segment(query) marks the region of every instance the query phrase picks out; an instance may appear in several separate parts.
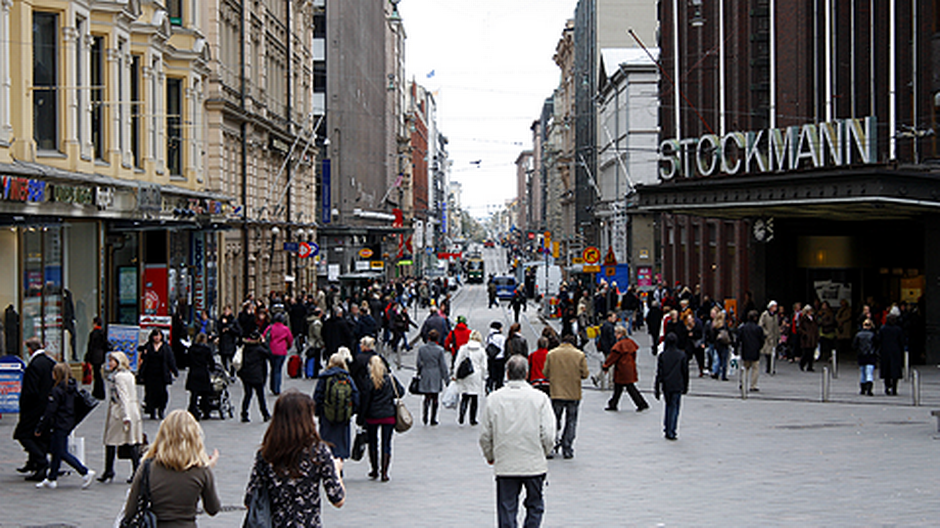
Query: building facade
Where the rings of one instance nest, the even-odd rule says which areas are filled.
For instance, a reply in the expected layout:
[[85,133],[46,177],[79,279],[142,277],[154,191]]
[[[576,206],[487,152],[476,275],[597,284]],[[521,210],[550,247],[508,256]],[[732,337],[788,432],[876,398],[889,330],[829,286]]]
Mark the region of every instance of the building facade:
[[937,53],[933,38],[940,32],[937,2],[891,2],[829,3],[756,1],[745,3],[661,2],[662,63],[672,80],[662,79],[661,93],[669,94],[661,107],[660,184],[639,187],[641,210],[662,213],[664,280],[703,285],[703,292],[742,303],[748,290],[759,307],[772,299],[782,304],[847,301],[857,314],[862,304],[870,304],[876,314],[902,300],[907,306],[912,360],[934,362],[940,359],[940,326],[935,322],[940,311],[940,255],[938,251],[940,195],[936,181]]

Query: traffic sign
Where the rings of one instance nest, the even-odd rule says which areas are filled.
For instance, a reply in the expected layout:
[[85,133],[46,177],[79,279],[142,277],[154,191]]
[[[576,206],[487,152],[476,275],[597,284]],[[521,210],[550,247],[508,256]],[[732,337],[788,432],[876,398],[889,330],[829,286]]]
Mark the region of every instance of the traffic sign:
[[295,242],[284,242],[283,247],[284,251],[295,252],[297,252],[299,248],[299,243]]
[[362,248],[358,253],[359,256],[363,259],[368,259],[373,256],[374,253],[372,249],[368,248]]
[[600,262],[601,256],[600,250],[597,247],[591,246],[584,249],[582,257],[585,263],[591,265],[595,265]]
[[597,265],[584,265],[582,269],[583,273],[597,273],[601,271],[601,266]]
[[298,258],[308,258],[311,253],[311,249],[310,244],[306,243],[307,242],[303,242],[299,244],[298,253]]

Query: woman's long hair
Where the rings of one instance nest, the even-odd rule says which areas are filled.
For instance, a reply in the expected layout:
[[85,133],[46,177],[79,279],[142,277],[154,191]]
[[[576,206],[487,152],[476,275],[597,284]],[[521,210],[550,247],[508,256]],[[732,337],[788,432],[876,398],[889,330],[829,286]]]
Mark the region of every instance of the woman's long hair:
[[375,355],[370,358],[369,367],[370,376],[375,389],[379,389],[383,386],[385,377],[387,372],[385,365],[380,356]]
[[205,451],[203,436],[203,431],[196,419],[186,410],[178,409],[169,413],[161,424],[154,440],[144,457],[146,459],[152,459],[169,469],[180,472],[185,471],[193,467],[204,467],[208,465],[209,459]]
[[68,363],[60,362],[55,364],[52,372],[54,380],[54,386],[57,386],[63,383],[68,384],[68,381],[71,377],[71,369]]
[[275,402],[272,418],[263,438],[261,453],[264,460],[271,464],[276,473],[289,475],[292,479],[300,476],[300,463],[304,453],[309,447],[318,445],[321,440],[317,432],[314,417],[315,404],[311,397],[295,390],[288,390]]

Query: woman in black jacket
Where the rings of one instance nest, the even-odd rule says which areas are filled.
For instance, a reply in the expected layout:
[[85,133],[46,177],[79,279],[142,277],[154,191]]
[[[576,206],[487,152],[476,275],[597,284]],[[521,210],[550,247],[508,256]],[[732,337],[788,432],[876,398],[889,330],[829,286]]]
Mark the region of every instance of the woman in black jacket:
[[74,405],[75,397],[79,398],[77,384],[71,376],[71,369],[67,363],[57,363],[53,369],[53,377],[55,381],[44,414],[39,423],[35,432],[36,437],[40,436],[46,431],[51,431],[50,449],[52,458],[47,477],[36,485],[37,488],[44,488],[55,489],[57,485],[57,478],[62,460],[74,468],[83,478],[82,489],[86,488],[92,484],[95,472],[87,468],[67,450],[67,438],[76,425]]
[[102,373],[102,367],[105,361],[106,355],[110,348],[101,318],[97,316],[93,320],[94,327],[89,336],[86,353],[84,361],[92,366],[93,374],[93,387],[92,394],[97,399],[102,401],[105,397],[105,388]]
[[174,354],[164,341],[162,331],[156,328],[151,331],[148,341],[141,349],[138,373],[142,378],[145,389],[145,412],[149,414],[151,419],[162,418],[168,401],[167,385],[171,384],[174,376],[179,376]]
[[242,366],[237,375],[242,379],[244,390],[241,421],[246,423],[250,421],[249,416],[249,408],[253,391],[257,396],[260,411],[265,422],[269,420],[270,416],[267,409],[264,392],[264,384],[267,378],[267,362],[270,352],[266,343],[264,343],[258,330],[254,330],[248,337],[244,339],[243,358]]
[[218,349],[221,361],[223,366],[227,372],[231,372],[230,367],[232,359],[235,353],[237,342],[241,335],[241,332],[237,318],[234,314],[231,306],[225,306],[223,313],[218,322]]
[[365,421],[368,438],[368,450],[371,469],[369,477],[373,479],[378,477],[377,461],[378,433],[381,428],[382,438],[381,481],[389,481],[388,472],[391,456],[391,440],[396,420],[396,409],[395,400],[404,394],[404,389],[395,377],[389,374],[385,364],[380,356],[376,355],[369,360],[369,381],[362,386],[361,397],[361,412]]
[[885,390],[886,395],[897,395],[897,380],[903,376],[903,360],[905,345],[905,337],[902,329],[898,322],[899,310],[893,306],[885,324],[879,331],[881,368],[880,375],[884,380]]
[[195,343],[189,348],[189,370],[186,383],[186,390],[190,392],[190,397],[188,411],[197,419],[209,417],[208,403],[213,390],[209,371],[215,367],[215,363],[212,352],[208,345],[208,339],[205,333],[200,333],[196,336]]

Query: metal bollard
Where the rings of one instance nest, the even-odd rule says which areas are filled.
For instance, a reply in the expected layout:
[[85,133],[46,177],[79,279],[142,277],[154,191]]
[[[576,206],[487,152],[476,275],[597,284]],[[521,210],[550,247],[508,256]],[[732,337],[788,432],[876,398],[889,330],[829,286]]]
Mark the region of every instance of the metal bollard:
[[829,367],[825,365],[822,372],[822,402],[828,402],[830,398],[831,373]]
[[777,354],[775,349],[771,354],[770,357],[770,375],[773,375],[772,376],[776,374],[776,356]]
[[905,380],[908,381],[910,380],[910,355],[908,350],[904,350],[904,364],[903,375]]
[[920,392],[920,383],[919,370],[913,369],[911,373],[912,393],[912,402],[913,406],[918,407],[920,406],[921,397]]
[[838,377],[837,351],[834,348],[831,352],[832,374],[832,379],[837,379]]

